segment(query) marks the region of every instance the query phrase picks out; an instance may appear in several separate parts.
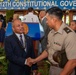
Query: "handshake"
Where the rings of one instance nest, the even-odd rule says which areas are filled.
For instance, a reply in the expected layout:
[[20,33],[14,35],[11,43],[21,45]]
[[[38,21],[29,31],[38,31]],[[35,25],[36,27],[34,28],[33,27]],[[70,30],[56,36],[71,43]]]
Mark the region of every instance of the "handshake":
[[26,64],[27,65],[30,67],[34,64],[36,63],[35,59],[33,59],[29,57],[28,59],[27,57]]

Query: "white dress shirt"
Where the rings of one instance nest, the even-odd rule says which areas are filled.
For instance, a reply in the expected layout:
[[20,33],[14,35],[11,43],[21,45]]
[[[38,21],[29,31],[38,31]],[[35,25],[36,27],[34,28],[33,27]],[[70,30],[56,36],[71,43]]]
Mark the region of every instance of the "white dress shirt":
[[31,12],[29,12],[29,13],[25,15],[22,22],[28,22],[39,23],[39,19],[38,19],[37,15],[35,15]]
[[23,34],[21,34],[15,33],[19,40],[20,40],[20,35],[22,35],[22,37],[24,48],[25,46],[25,38]]

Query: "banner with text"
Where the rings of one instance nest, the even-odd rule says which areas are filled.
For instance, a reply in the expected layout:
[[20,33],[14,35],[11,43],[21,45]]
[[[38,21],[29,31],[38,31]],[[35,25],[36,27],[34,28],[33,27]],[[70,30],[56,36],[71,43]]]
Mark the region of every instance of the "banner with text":
[[17,9],[21,10],[28,9],[28,7],[33,7],[35,9],[47,9],[51,7],[55,6],[59,7],[64,10],[68,9],[75,10],[76,8],[76,0],[0,0],[0,9]]

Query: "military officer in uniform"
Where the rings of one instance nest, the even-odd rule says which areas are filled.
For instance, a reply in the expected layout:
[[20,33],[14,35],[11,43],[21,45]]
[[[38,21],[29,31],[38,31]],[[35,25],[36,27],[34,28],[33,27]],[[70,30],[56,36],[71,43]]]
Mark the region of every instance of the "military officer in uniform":
[[[53,29],[49,32],[48,36],[48,40],[47,49],[43,51],[43,53],[35,59],[31,59],[30,57],[30,62],[34,64],[35,63],[47,57],[48,57],[48,58],[51,63],[49,74],[50,75],[75,75],[74,70],[74,69],[76,65],[76,36],[75,32],[64,23],[62,21],[63,13],[61,9],[57,7],[53,7],[49,9],[48,8],[46,16],[47,20],[46,24],[47,22],[48,26],[52,28]],[[62,63],[64,62],[61,63],[62,60],[66,62]],[[59,54],[59,55],[57,54],[58,52]],[[63,52],[63,54],[62,54],[61,53]],[[63,59],[62,56],[62,55],[63,55]]]

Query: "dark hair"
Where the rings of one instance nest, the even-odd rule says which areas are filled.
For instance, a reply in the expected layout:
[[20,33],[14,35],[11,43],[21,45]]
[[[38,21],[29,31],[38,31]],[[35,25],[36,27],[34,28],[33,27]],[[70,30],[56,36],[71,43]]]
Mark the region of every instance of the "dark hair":
[[76,20],[72,20],[71,22],[75,22],[76,25]]
[[32,12],[33,10],[32,6],[31,8],[30,6],[28,9],[28,12]]
[[4,20],[4,18],[2,14],[0,14],[0,20]]
[[45,11],[51,15],[54,15],[60,19],[62,19],[63,15],[63,11],[59,8],[57,7],[53,7],[49,9],[47,11]]

